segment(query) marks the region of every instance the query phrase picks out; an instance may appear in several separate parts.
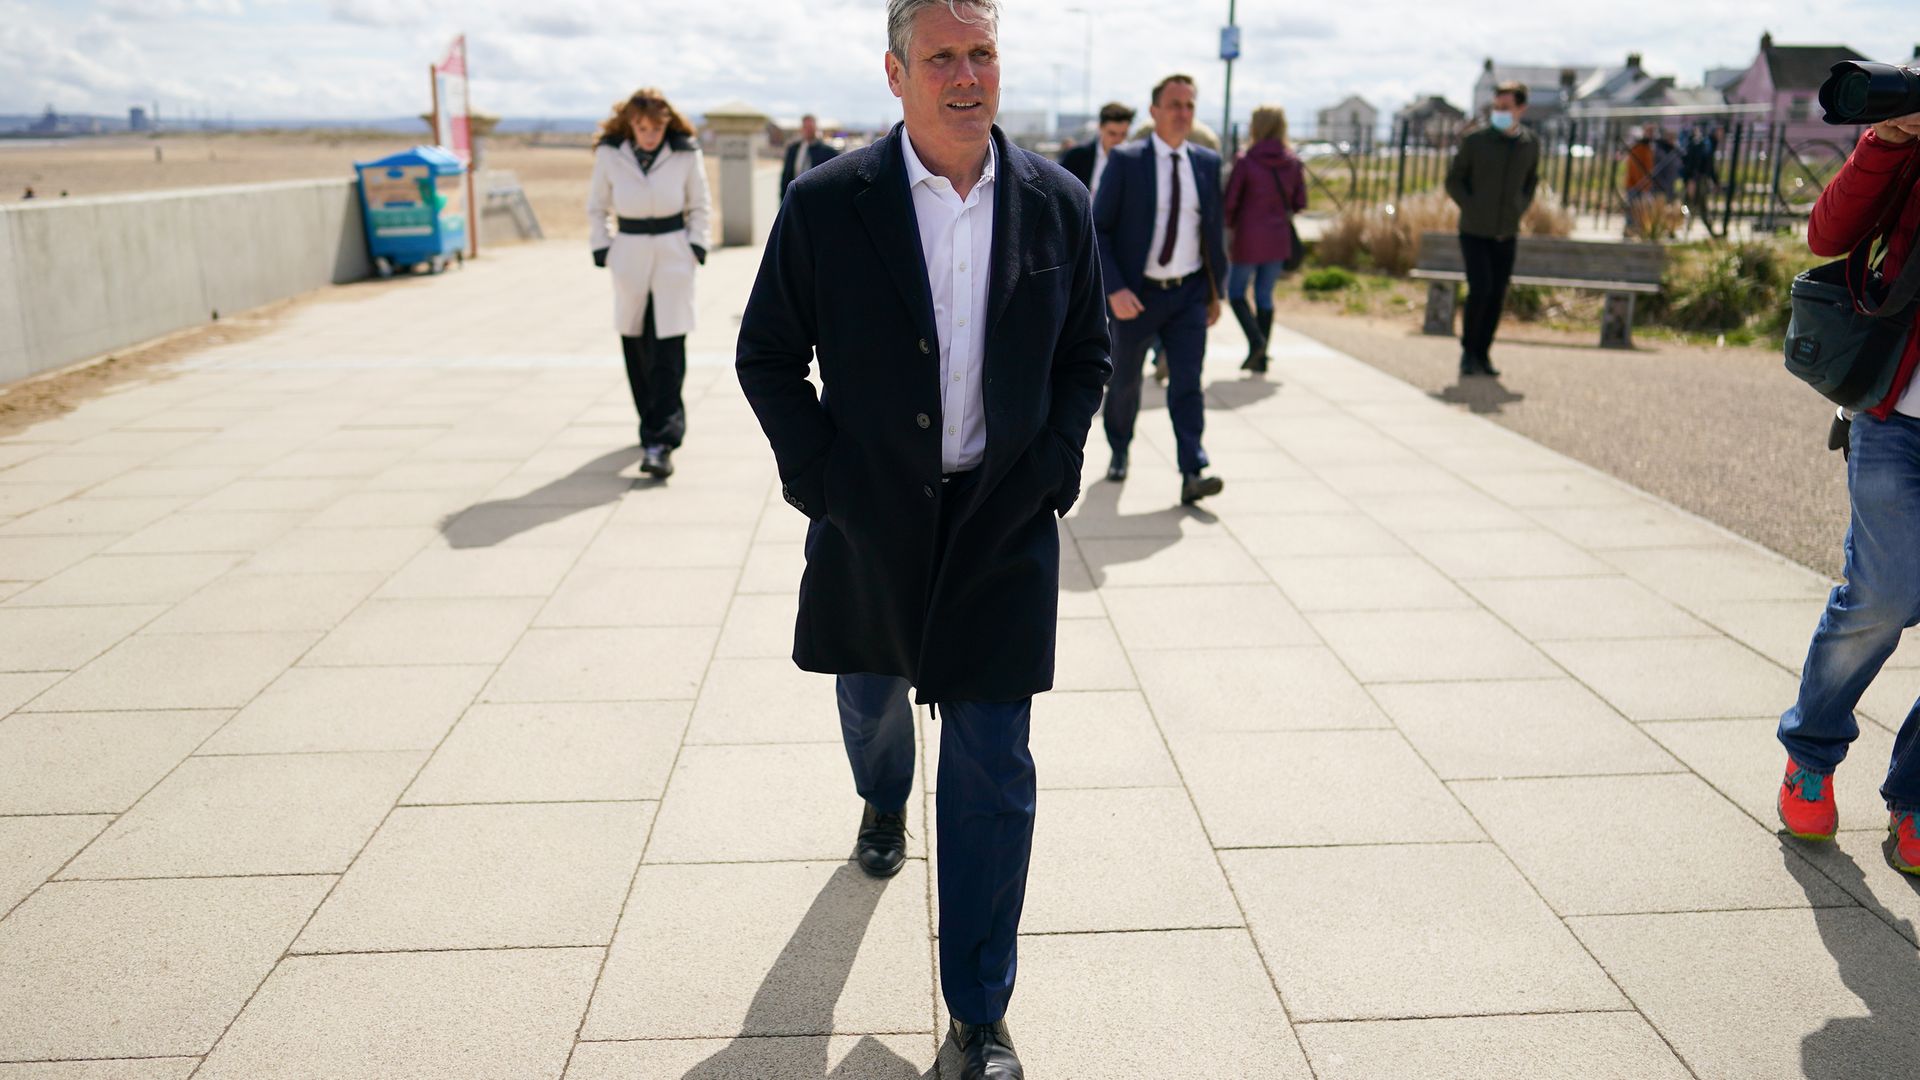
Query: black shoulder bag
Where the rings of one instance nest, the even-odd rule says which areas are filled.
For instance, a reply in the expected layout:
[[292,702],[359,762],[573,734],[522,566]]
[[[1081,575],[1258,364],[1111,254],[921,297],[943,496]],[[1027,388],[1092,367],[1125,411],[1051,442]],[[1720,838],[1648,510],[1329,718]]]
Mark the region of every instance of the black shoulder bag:
[[1920,234],[1895,280],[1886,282],[1880,269],[1873,266],[1872,249],[1877,241],[1888,237],[1913,189],[1913,167],[1902,172],[1892,204],[1873,233],[1856,246],[1846,259],[1828,263],[1798,275],[1790,287],[1791,317],[1784,345],[1786,370],[1840,406],[1857,411],[1871,410],[1890,394],[1915,321],[1916,294],[1920,292]]
[[1291,273],[1299,269],[1305,260],[1305,249],[1294,220],[1294,213],[1287,201],[1287,187],[1278,168],[1270,165],[1269,170],[1275,181],[1277,191],[1287,212],[1290,241],[1289,255],[1282,263],[1283,272]]

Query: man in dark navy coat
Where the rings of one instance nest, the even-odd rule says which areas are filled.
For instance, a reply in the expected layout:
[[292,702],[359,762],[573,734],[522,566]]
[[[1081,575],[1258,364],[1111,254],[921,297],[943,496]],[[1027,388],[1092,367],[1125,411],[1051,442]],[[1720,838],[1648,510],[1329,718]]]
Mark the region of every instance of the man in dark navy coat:
[[1094,140],[1071,148],[1062,154],[1059,163],[1093,193],[1097,194],[1100,179],[1110,158],[1111,150],[1127,140],[1136,114],[1132,108],[1117,102],[1110,102],[1102,107],[1098,116],[1097,136]]
[[[888,80],[906,116],[885,138],[803,174],[785,198],[741,324],[736,371],[773,449],[787,502],[810,518],[793,658],[802,669],[836,674],[845,748],[865,807],[855,854],[870,875],[891,876],[905,859],[905,806],[913,791],[914,729],[909,687],[942,717],[937,806],[941,981],[968,1078],[1007,1080],[1021,1075],[1003,1019],[1014,984],[1016,943],[1034,821],[1036,780],[1028,743],[1031,697],[1052,687],[1060,557],[1057,521],[1078,497],[1084,440],[1112,366],[1088,192],[1056,164],[1012,145],[992,122],[998,105],[997,0],[889,0]],[[822,394],[808,381],[809,361],[817,354]]]
[[795,179],[810,169],[822,164],[838,155],[838,151],[818,137],[817,120],[811,113],[802,117],[800,138],[789,144],[785,150],[780,182],[780,190],[783,197]]
[[1147,348],[1157,334],[1168,369],[1167,407],[1175,432],[1183,505],[1222,491],[1222,479],[1203,474],[1210,463],[1203,447],[1204,399],[1200,381],[1208,328],[1218,321],[1228,264],[1225,257],[1219,155],[1190,141],[1196,97],[1193,81],[1186,75],[1171,75],[1154,87],[1151,109],[1155,129],[1149,138],[1112,149],[1094,204],[1100,256],[1113,317],[1114,373],[1102,414],[1111,451],[1108,480],[1126,480]]

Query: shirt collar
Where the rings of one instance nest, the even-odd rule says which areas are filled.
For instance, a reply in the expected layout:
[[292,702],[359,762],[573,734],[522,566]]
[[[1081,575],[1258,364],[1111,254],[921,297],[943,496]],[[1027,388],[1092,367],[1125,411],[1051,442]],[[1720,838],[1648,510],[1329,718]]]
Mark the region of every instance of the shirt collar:
[[1183,141],[1180,147],[1176,149],[1168,144],[1155,132],[1150,135],[1156,156],[1167,155],[1178,157],[1182,157],[1186,155],[1188,148],[1188,141]]
[[[906,128],[903,125],[901,129],[904,158],[909,180],[910,189],[926,181],[933,179],[935,175],[923,165],[914,149]],[[976,188],[994,181],[997,153],[991,137],[988,141],[988,153],[981,178],[975,186]]]

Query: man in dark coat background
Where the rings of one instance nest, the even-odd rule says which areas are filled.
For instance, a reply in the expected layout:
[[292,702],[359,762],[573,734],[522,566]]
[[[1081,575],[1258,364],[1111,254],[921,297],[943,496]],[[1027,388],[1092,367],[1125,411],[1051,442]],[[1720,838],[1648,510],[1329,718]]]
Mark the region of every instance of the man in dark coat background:
[[[998,0],[889,0],[888,81],[906,116],[885,138],[801,175],[785,198],[741,324],[736,372],[773,449],[787,502],[810,518],[793,658],[802,669],[835,674],[846,751],[865,807],[855,853],[868,874],[890,877],[905,859],[905,805],[913,789],[914,727],[908,687],[942,716],[937,805],[941,981],[967,1078],[1009,1080],[1022,1074],[1003,1020],[1014,984],[1017,934],[1034,823],[1036,780],[1027,740],[1032,696],[1052,687],[1059,576],[1058,515],[1078,498],[1084,441],[1111,366],[1103,293],[1087,191],[1056,164],[1012,145],[992,122],[998,107]],[[807,371],[816,354],[823,391],[817,398]]]
[[1102,413],[1111,451],[1108,480],[1121,483],[1128,475],[1130,446],[1140,403],[1142,372],[1148,345],[1158,336],[1169,371],[1166,406],[1175,432],[1183,505],[1220,492],[1224,485],[1220,477],[1202,475],[1210,463],[1203,447],[1204,395],[1201,385],[1207,330],[1218,320],[1228,267],[1224,246],[1220,155],[1191,141],[1197,94],[1192,78],[1176,74],[1164,78],[1152,89],[1151,110],[1155,129],[1146,139],[1114,148],[1093,203],[1103,274],[1113,317],[1114,375]]
[[1061,157],[1060,164],[1093,193],[1097,193],[1099,181],[1110,158],[1111,151],[1127,140],[1135,117],[1135,111],[1122,103],[1110,102],[1103,106],[1099,113],[1096,140],[1068,149]]
[[837,156],[839,152],[818,137],[817,120],[813,114],[807,114],[801,118],[800,138],[789,144],[785,149],[780,184],[782,198],[797,177]]

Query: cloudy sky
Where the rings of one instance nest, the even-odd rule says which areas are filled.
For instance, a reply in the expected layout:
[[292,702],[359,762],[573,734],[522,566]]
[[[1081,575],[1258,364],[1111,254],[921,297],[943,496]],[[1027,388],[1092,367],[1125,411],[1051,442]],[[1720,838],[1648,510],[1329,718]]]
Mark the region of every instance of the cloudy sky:
[[[131,104],[160,100],[164,114],[248,118],[368,118],[407,115],[429,107],[424,69],[457,31],[470,36],[475,108],[514,117],[594,117],[638,84],[658,84],[692,112],[737,98],[779,116],[811,110],[850,123],[882,121],[897,114],[882,77],[883,0],[0,0],[0,113],[36,112],[49,103],[62,110],[120,114]],[[1240,0],[1244,57],[1235,70],[1236,114],[1257,101],[1276,101],[1301,117],[1354,91],[1389,109],[1427,91],[1463,101],[1485,55],[1521,62],[1617,62],[1631,51],[1643,52],[1648,70],[1696,83],[1706,67],[1746,65],[1764,28],[1782,42],[1843,42],[1870,54],[1905,58],[1920,35],[1912,0],[1386,0]],[[1218,27],[1225,21],[1227,0],[1076,0],[1093,9],[1092,97],[1140,102],[1157,74],[1185,69],[1201,79],[1203,117],[1219,109]],[[1004,109],[1048,109],[1077,110],[1084,94],[1086,17],[1072,0],[1007,0],[1002,29]]]

